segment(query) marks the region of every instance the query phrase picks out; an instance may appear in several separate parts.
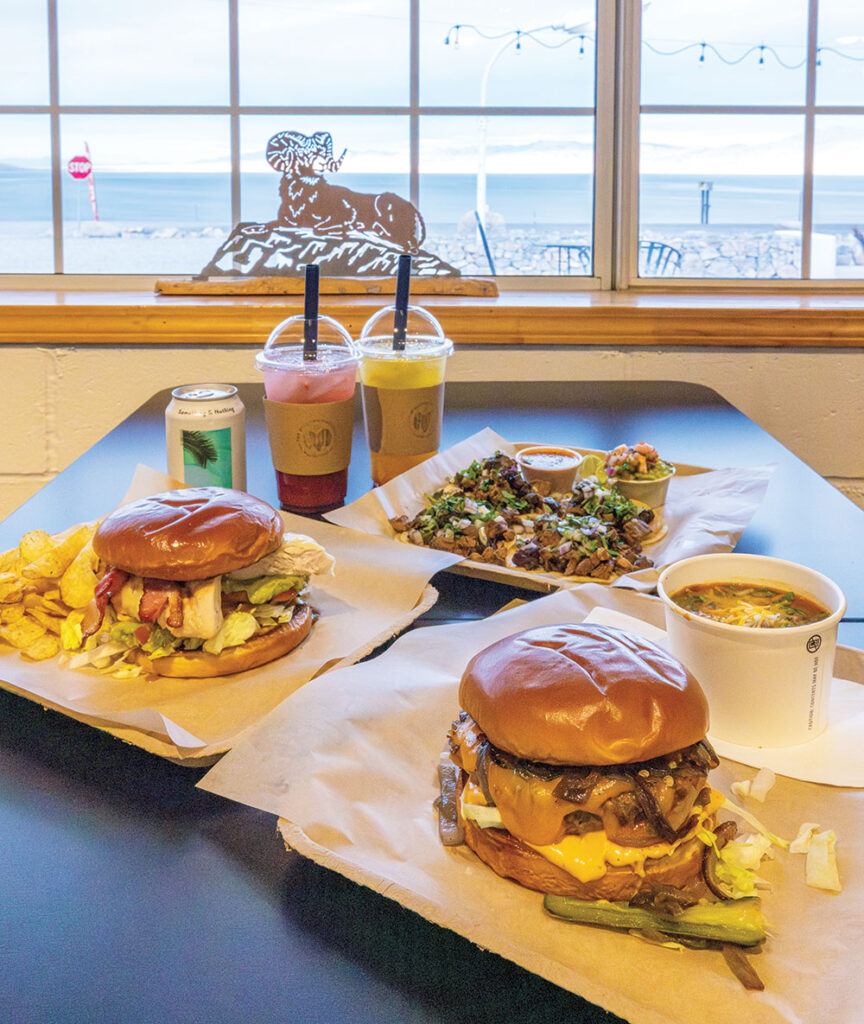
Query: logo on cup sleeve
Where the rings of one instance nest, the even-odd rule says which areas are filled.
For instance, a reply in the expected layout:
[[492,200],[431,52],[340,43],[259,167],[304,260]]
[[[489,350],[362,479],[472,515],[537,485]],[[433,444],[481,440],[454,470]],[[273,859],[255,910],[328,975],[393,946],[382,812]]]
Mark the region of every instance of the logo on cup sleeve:
[[415,406],[411,411],[409,422],[413,433],[418,437],[425,437],[429,435],[435,422],[436,416],[436,407],[432,402],[424,401]]
[[814,653],[818,651],[822,643],[822,639],[820,635],[813,635],[807,640],[806,649],[809,653]]
[[310,421],[304,425],[297,433],[296,438],[298,446],[305,456],[312,457],[327,455],[333,448],[335,437],[333,426],[329,421],[319,419]]

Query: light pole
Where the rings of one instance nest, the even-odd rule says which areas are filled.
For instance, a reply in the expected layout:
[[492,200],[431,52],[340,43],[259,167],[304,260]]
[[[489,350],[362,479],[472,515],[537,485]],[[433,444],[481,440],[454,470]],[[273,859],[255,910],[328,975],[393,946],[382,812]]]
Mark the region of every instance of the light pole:
[[[486,39],[503,40],[486,62],[481,78],[479,104],[482,111],[479,124],[475,208],[475,214],[480,232],[485,232],[488,207],[486,196],[486,168],[488,119],[486,115],[488,81],[493,67],[512,45],[517,51],[521,49],[523,39],[530,39],[546,48],[557,49],[579,37],[584,41],[585,35],[594,25],[593,20],[574,25],[548,25],[528,30],[515,29],[497,36],[487,35],[472,25],[455,25],[448,29],[444,44],[458,47],[460,30],[468,30]],[[553,46],[540,40],[537,35],[546,32],[565,32],[569,38]]]
[[480,106],[484,112],[480,117],[478,145],[475,208],[479,223],[485,229],[488,210],[486,196],[486,167],[488,120],[485,111],[487,104],[487,92],[489,76],[495,64],[511,46],[517,44],[521,47],[521,36],[517,30],[516,34],[507,39],[499,46],[485,65],[481,80],[480,95]]

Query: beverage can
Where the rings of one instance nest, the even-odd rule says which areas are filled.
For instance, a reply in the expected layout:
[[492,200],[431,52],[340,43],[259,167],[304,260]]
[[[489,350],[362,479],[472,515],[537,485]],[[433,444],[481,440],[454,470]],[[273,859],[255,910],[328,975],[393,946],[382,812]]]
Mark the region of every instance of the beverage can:
[[235,385],[206,383],[180,386],[174,389],[165,413],[168,474],[188,485],[207,485],[246,490],[245,408]]

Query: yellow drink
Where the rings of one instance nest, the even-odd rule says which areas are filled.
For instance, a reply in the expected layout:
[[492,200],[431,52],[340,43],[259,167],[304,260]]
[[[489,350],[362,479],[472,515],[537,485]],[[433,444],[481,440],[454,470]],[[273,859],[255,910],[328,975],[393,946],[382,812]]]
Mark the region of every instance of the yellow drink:
[[394,350],[390,338],[369,338],[361,341],[362,358],[360,368],[365,424],[370,453],[372,479],[375,484],[382,484],[436,454],[439,446],[446,360],[453,347],[447,339],[421,337],[408,340],[405,350]]

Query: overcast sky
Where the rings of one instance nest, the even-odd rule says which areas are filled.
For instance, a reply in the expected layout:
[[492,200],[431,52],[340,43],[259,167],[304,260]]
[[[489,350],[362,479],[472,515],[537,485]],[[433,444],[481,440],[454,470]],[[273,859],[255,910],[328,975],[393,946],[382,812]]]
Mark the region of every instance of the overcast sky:
[[[421,105],[479,104],[483,71],[488,69],[488,104],[590,106],[594,95],[592,4],[531,0],[423,0],[421,7]],[[241,103],[248,105],[387,105],[408,103],[407,0],[240,0]],[[60,95],[62,104],[225,104],[228,99],[226,0],[57,0],[60,35]],[[804,100],[807,0],[650,0],[643,11],[643,103],[798,104]],[[644,120],[644,170],[695,170],[709,163],[717,172],[799,171],[803,125],[801,117],[671,117],[665,114]],[[86,138],[101,167],[178,167],[225,170],[228,163],[226,118],[200,116],[188,119],[70,115],[62,120],[64,160],[78,151]],[[337,150],[349,148],[344,170],[398,169],[407,163],[407,127],[402,118],[259,118],[244,120],[241,142],[247,169],[267,170],[261,154],[269,134],[286,128],[331,130]],[[490,118],[489,170],[589,171],[592,165],[591,120]],[[47,103],[45,0],[0,0],[0,105]],[[821,0],[819,42],[823,49],[816,102],[864,105],[864,0]],[[434,117],[421,123],[421,157],[427,170],[471,170],[476,163],[477,120]],[[835,119],[817,127],[823,172],[864,173],[864,118]],[[0,115],[0,161],[44,162],[48,151],[45,117]],[[447,32],[461,23],[456,46]],[[515,29],[528,33],[516,48]]]

